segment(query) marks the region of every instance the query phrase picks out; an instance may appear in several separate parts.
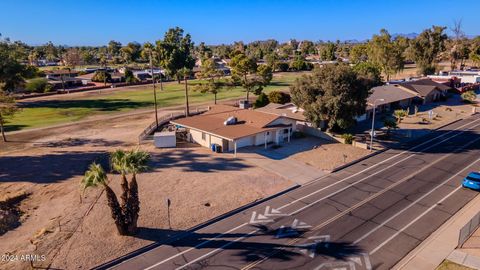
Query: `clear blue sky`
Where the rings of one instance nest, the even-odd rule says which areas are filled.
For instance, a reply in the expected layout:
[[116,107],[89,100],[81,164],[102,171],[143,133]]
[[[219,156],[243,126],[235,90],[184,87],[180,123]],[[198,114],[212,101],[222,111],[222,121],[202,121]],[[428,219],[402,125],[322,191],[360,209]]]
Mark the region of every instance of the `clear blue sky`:
[[0,33],[5,37],[9,37],[13,40],[21,40],[30,44],[42,44],[52,40],[55,44],[78,45],[102,45],[113,39],[125,43],[131,41],[145,42],[159,39],[168,28],[178,26],[190,33],[197,44],[201,41],[211,44],[229,43],[238,40],[248,41],[273,38],[283,42],[291,38],[314,40],[326,40],[367,39],[382,28],[386,28],[391,33],[404,33],[419,32],[433,25],[451,26],[454,20],[462,19],[464,32],[469,35],[480,35],[479,0],[317,0],[263,1],[259,0],[243,1],[237,0],[198,1],[180,0],[176,1],[128,0],[0,0]]

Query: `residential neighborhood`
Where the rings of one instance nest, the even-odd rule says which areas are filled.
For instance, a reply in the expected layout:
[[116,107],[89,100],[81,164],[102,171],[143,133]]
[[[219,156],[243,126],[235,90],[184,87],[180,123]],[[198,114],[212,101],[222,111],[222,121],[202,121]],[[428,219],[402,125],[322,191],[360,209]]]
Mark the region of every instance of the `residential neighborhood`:
[[12,269],[278,269],[347,270],[402,269],[467,270],[480,268],[480,36],[475,13],[458,7],[480,8],[480,3],[464,0],[454,2],[439,0],[434,4],[421,1],[185,1],[67,1],[60,3],[8,0],[0,5],[0,269]]

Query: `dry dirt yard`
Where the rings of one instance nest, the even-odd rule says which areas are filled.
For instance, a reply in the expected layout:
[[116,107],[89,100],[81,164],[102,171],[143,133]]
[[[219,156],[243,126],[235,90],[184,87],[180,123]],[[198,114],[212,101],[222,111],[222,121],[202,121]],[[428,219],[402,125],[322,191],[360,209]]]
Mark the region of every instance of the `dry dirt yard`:
[[[438,102],[428,105],[422,105],[415,117],[411,111],[409,116],[403,119],[399,125],[399,129],[434,129],[459,119],[471,116],[473,105],[463,103],[459,97],[454,97],[444,102]],[[429,118],[429,110],[433,111],[432,119]],[[480,107],[476,107],[477,113],[480,109]]]
[[[106,164],[107,153],[118,148],[131,148],[137,146],[137,136],[153,119],[145,115],[140,114],[131,116],[56,128],[18,133],[11,137],[12,142],[6,144],[0,143],[0,201],[23,194],[28,196],[15,204],[21,214],[18,226],[0,236],[0,254],[22,255],[27,254],[46,255],[46,261],[33,263],[35,267],[50,267],[60,269],[87,269],[152,243],[162,241],[168,236],[185,230],[219,215],[292,186],[291,182],[239,159],[232,159],[230,155],[214,154],[204,148],[190,146],[172,149],[155,149],[149,144],[142,144],[141,148],[152,153],[151,171],[138,176],[141,207],[139,223],[140,231],[136,237],[122,237],[117,235],[104,194],[98,189],[88,189],[82,198],[79,183],[86,168],[94,160]],[[30,269],[30,263],[12,262],[0,262],[0,269]],[[165,198],[171,199],[171,230],[167,220]],[[119,192],[119,175],[109,175],[114,191]]]
[[316,149],[314,149],[298,153],[291,157],[295,159],[322,170],[331,171],[335,168],[358,159],[371,153],[369,152],[371,151],[364,149],[347,144],[325,142],[325,143],[318,145]]

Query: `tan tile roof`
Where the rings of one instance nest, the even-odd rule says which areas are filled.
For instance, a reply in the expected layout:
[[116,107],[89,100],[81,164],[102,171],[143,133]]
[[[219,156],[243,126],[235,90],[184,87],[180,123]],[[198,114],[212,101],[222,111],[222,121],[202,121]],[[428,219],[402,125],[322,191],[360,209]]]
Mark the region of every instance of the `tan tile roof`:
[[[272,130],[276,128],[266,126],[270,123],[280,117],[279,116],[271,114],[250,110],[242,109],[235,107],[224,105],[215,105],[208,111],[200,115],[170,121],[175,124],[198,130],[225,138],[226,139],[233,140],[249,136],[266,131]],[[237,117],[237,124],[231,125],[224,125],[224,121],[231,116]]]

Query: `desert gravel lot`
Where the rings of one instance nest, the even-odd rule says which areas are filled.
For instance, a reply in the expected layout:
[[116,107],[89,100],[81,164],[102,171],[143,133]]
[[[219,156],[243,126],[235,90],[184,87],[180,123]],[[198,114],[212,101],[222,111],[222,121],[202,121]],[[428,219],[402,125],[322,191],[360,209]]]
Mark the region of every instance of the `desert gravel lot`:
[[[12,141],[0,155],[0,186],[3,198],[25,193],[30,195],[17,205],[23,213],[20,226],[0,236],[0,254],[33,254],[46,255],[47,261],[34,263],[34,267],[45,266],[66,269],[87,269],[151,243],[164,240],[167,236],[184,230],[253,201],[263,198],[292,186],[291,182],[239,159],[234,159],[228,154],[215,154],[204,148],[189,145],[173,149],[155,149],[149,143],[139,146],[152,154],[151,171],[139,175],[138,180],[140,191],[141,209],[139,222],[140,232],[136,237],[121,237],[117,235],[105,198],[100,189],[89,189],[81,200],[79,182],[88,165],[95,160],[105,163],[107,153],[115,149],[137,147],[137,136],[153,119],[144,115],[135,115],[126,117],[47,130],[34,131],[11,137]],[[0,269],[29,269],[29,263],[11,262],[1,262]],[[171,229],[169,228],[165,203],[166,197],[171,199]],[[109,175],[114,191],[119,191],[119,176]]]

